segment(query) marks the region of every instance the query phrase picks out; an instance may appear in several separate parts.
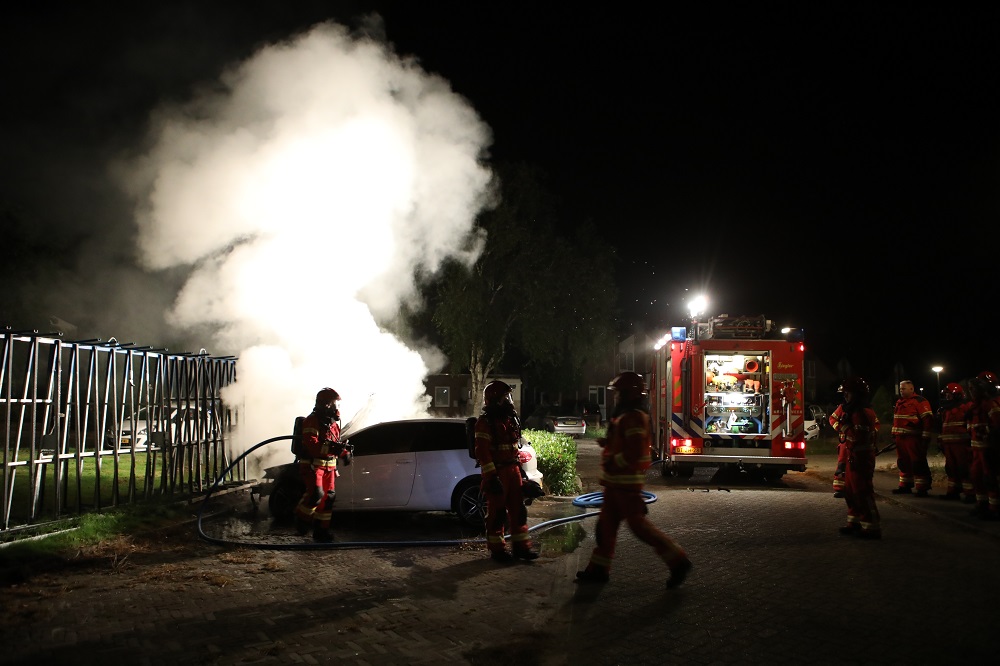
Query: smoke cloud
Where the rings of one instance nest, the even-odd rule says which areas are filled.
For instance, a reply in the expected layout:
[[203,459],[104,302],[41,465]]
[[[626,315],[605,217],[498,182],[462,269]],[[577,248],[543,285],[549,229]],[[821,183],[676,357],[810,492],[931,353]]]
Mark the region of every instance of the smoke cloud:
[[474,262],[482,243],[472,223],[486,199],[490,174],[483,161],[491,132],[465,100],[444,81],[374,39],[354,37],[341,25],[324,23],[283,43],[269,45],[225,72],[216,86],[198,93],[188,104],[158,110],[152,120],[148,151],[124,165],[126,188],[136,203],[140,262],[152,272],[181,267],[190,272],[168,317],[178,328],[212,330],[212,355],[237,354],[237,382],[223,397],[242,409],[238,441],[246,446],[290,431],[293,417],[310,412],[316,391],[329,385],[341,393],[344,422],[364,407],[369,421],[425,416],[428,403],[422,379],[445,365],[441,351],[405,344],[378,325],[397,315],[401,304],[416,305],[415,273],[436,270],[448,256]]

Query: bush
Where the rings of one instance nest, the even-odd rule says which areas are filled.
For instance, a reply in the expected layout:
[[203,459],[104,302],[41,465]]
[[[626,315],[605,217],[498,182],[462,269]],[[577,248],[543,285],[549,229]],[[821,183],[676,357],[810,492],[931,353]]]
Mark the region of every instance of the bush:
[[550,433],[538,430],[527,430],[522,433],[531,443],[537,454],[539,471],[544,475],[544,483],[547,493],[555,495],[568,496],[574,494],[578,491],[576,466],[577,458],[577,450],[576,443],[569,435]]

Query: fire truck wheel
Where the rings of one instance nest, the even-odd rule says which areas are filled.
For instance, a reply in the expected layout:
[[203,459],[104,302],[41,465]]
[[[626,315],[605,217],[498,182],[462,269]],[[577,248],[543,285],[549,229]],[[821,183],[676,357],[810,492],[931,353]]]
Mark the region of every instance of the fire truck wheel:
[[692,477],[694,472],[694,465],[686,464],[677,464],[674,469],[674,473],[676,477],[680,478],[687,479]]
[[782,469],[767,469],[762,472],[762,475],[765,481],[770,482],[775,482],[781,480],[785,474],[786,470]]

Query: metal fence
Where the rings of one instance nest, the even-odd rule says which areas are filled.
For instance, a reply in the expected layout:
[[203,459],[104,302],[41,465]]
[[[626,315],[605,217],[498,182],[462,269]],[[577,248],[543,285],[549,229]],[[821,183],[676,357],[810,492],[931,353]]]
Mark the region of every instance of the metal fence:
[[[160,497],[181,498],[206,491],[230,465],[234,455],[229,436],[238,419],[238,408],[222,403],[220,390],[235,381],[236,358],[210,356],[206,353],[175,353],[111,341],[89,340],[66,342],[55,335],[7,330],[4,336],[0,388],[0,425],[3,429],[2,486],[0,534],[105,508]],[[244,464],[229,471],[225,482],[244,482],[247,476]]]

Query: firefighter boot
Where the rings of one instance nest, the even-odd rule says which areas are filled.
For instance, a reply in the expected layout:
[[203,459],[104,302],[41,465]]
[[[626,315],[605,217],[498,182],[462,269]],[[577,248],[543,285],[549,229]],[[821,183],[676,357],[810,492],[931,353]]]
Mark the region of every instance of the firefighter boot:
[[895,495],[906,494],[912,494],[912,488],[909,486],[900,486],[890,492]]
[[302,518],[297,516],[295,519],[295,525],[296,533],[300,536],[305,536],[310,530],[312,526],[310,522]]
[[516,549],[512,554],[514,558],[529,561],[535,560],[540,556],[535,552],[528,549]]
[[491,552],[490,556],[493,561],[501,563],[510,563],[514,561],[514,556],[510,553],[505,550]]
[[670,567],[670,577],[666,584],[667,589],[679,587],[683,582],[693,566],[690,560],[686,556],[682,560]]
[[609,580],[609,575],[607,571],[594,567],[589,566],[584,570],[578,571],[576,575],[576,582],[581,583],[607,583]]
[[850,524],[843,526],[839,528],[839,533],[843,535],[852,535],[861,532],[861,527],[859,523],[850,523]]
[[333,536],[328,528],[316,526],[313,531],[313,541],[317,543],[332,543],[334,540]]

